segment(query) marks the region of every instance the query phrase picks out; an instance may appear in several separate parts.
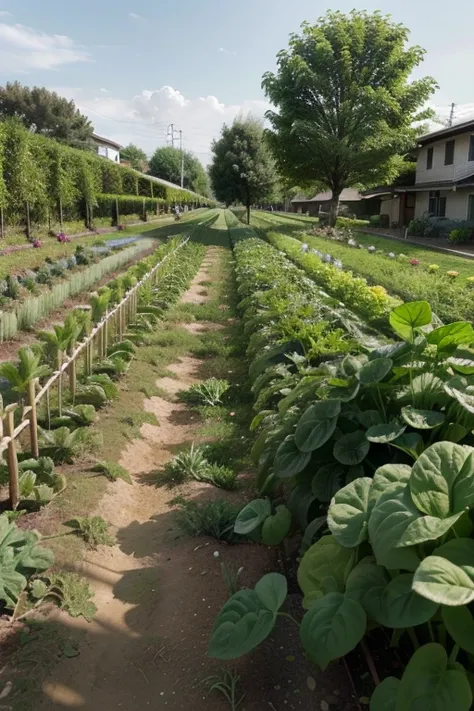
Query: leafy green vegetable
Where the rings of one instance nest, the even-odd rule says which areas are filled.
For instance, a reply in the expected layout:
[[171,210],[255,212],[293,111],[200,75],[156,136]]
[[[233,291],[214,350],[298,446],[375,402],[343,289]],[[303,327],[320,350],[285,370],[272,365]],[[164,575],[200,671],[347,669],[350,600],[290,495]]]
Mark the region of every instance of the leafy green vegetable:
[[256,499],[245,506],[238,515],[234,527],[235,534],[246,535],[254,531],[261,526],[266,519],[271,515],[271,505],[269,499]]

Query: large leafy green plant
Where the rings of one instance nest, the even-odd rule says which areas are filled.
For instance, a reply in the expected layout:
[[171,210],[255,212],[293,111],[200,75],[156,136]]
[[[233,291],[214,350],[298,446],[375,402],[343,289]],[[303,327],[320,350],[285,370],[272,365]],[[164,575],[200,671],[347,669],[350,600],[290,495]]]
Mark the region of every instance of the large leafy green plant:
[[34,379],[46,376],[50,371],[48,366],[41,363],[42,355],[40,351],[35,351],[31,348],[23,347],[18,350],[18,365],[8,362],[0,363],[0,376],[6,379],[12,387],[13,391],[23,396],[27,391],[29,382]]

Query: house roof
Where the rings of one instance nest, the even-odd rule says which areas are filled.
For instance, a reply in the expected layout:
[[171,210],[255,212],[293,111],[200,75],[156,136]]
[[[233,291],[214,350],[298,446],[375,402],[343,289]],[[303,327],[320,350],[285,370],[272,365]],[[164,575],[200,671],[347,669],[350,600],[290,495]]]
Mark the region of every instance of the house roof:
[[116,142],[106,138],[93,133],[92,135],[92,139],[97,143],[104,144],[112,147],[118,150],[119,150],[124,147],[123,146]]
[[[307,198],[298,194],[292,201],[294,203],[329,202],[332,197],[332,191],[326,191],[317,194],[312,198]],[[363,199],[362,195],[354,188],[345,188],[341,193],[340,198],[340,202],[357,202]]]
[[421,146],[431,143],[439,139],[443,139],[452,137],[470,130],[474,132],[474,118],[455,125],[435,131],[420,137],[417,142]]

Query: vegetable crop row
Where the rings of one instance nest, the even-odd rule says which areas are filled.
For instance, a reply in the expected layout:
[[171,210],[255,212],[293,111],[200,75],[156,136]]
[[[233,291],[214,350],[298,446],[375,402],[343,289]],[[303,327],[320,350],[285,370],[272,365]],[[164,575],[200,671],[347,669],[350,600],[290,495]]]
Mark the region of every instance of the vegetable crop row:
[[[392,645],[413,653],[400,679],[391,676],[380,683],[375,669],[371,711],[415,711],[419,704],[442,711],[469,711],[472,703],[471,687],[474,621],[470,607],[474,600],[474,544],[471,512],[474,507],[474,352],[474,331],[469,321],[440,326],[426,301],[398,305],[388,317],[399,342],[331,358],[313,360],[293,354],[283,373],[270,357],[280,314],[293,313],[291,300],[277,314],[272,305],[295,295],[285,283],[286,274],[291,283],[297,276],[282,255],[250,238],[235,242],[236,269],[246,333],[250,336],[251,377],[258,411],[252,426],[259,434],[253,450],[261,496],[241,510],[233,530],[273,546],[300,532],[301,543],[298,581],[304,596],[300,635],[303,649],[323,669],[361,644],[374,673],[374,661],[363,638],[378,626],[392,634]],[[287,593],[287,581],[283,575],[272,573],[263,577],[252,590],[240,590],[227,601],[216,619],[210,642],[210,656],[232,660],[251,651],[272,633]],[[261,390],[280,376],[280,382],[259,402]],[[262,349],[267,333],[271,339],[264,356],[255,357]],[[240,231],[230,224],[231,235]],[[295,292],[301,291],[303,282],[296,285]]]

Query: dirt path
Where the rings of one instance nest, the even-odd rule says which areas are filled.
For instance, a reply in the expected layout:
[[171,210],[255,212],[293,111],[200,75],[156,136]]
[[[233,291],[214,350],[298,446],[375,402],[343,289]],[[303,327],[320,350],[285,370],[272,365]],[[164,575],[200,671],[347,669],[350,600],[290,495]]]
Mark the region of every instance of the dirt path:
[[[176,377],[161,378],[157,383],[167,398],[153,397],[145,401],[145,409],[156,414],[159,425],[144,424],[141,429],[142,439],[130,442],[121,454],[121,463],[135,475],[132,487],[121,481],[110,485],[96,512],[110,522],[116,531],[117,545],[90,553],[76,570],[88,580],[93,588],[98,611],[92,624],[58,613],[60,623],[83,633],[79,656],[60,661],[43,687],[45,698],[36,708],[41,711],[56,709],[86,709],[92,711],[159,709],[204,711],[225,711],[230,706],[220,694],[208,694],[204,680],[222,666],[206,657],[209,632],[216,614],[228,595],[219,566],[222,559],[233,568],[244,567],[242,585],[253,585],[261,575],[275,569],[275,553],[263,546],[247,545],[228,546],[206,538],[193,539],[181,536],[168,503],[178,492],[155,487],[153,472],[171,458],[176,446],[192,441],[195,424],[189,409],[176,400],[176,393],[198,380],[199,360],[186,354],[168,368]],[[237,667],[245,697],[241,711],[280,711],[284,709],[327,710],[331,707],[343,711],[353,708],[341,699],[340,669],[327,673],[316,694],[309,690],[308,677],[316,672],[300,656],[297,631],[288,621],[272,636],[271,643],[241,661]],[[201,282],[211,278],[220,251],[209,247],[204,263],[181,302],[202,303],[206,300]],[[210,486],[196,483],[180,489],[198,501],[223,494]],[[200,322],[200,331],[214,329],[218,325]]]

